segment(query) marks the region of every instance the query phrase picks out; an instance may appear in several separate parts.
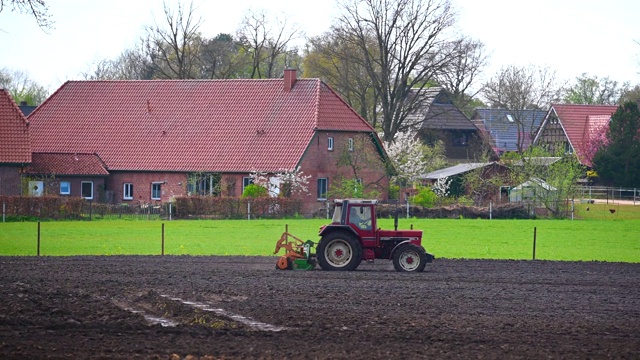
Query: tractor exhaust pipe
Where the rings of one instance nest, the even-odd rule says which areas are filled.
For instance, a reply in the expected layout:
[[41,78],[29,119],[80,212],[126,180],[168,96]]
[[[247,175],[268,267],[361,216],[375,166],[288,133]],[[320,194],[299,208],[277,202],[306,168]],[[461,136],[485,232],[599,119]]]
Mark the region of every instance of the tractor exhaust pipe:
[[394,217],[394,231],[397,231],[398,227],[398,221],[399,215],[399,211],[396,209]]

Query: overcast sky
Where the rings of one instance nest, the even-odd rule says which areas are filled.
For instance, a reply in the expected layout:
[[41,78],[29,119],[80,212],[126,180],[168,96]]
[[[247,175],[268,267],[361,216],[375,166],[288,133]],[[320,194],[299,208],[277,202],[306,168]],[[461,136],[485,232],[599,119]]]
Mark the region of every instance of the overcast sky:
[[[609,77],[620,82],[629,81],[633,85],[640,83],[640,46],[634,41],[640,41],[640,1],[620,0],[535,0],[531,1],[509,0],[451,0],[459,15],[457,25],[462,33],[484,42],[490,54],[490,65],[485,72],[489,77],[503,66],[531,64],[555,69],[561,79],[570,80],[583,73],[600,77]],[[43,32],[30,16],[12,12],[6,7],[0,15],[0,68],[27,71],[33,79],[53,92],[66,80],[81,79],[80,73],[89,69],[91,64],[100,59],[117,57],[122,51],[135,45],[143,33],[143,26],[153,24],[155,16],[160,22],[162,15],[162,0],[49,0],[50,12],[56,26],[49,34]],[[274,14],[285,13],[301,26],[308,36],[318,35],[328,29],[337,11],[333,0],[249,0],[219,1],[193,0],[204,22],[201,31],[205,37],[212,37],[219,33],[234,33],[247,9],[265,9]]]

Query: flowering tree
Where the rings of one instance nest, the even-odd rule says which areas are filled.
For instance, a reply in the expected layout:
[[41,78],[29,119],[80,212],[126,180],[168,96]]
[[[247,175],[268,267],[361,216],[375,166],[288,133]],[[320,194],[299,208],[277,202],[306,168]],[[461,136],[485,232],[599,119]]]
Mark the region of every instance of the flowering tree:
[[581,151],[584,156],[583,162],[587,164],[587,165],[591,165],[593,160],[594,155],[601,149],[605,147],[609,144],[609,140],[607,137],[607,133],[609,129],[609,123],[605,123],[590,129],[589,133],[586,138],[581,145]]
[[420,179],[423,175],[444,165],[446,161],[444,157],[444,147],[440,141],[433,146],[428,146],[424,144],[410,132],[398,132],[393,141],[386,143],[387,154],[392,162],[397,174],[394,180],[405,181],[409,183],[414,183]]
[[266,188],[271,196],[277,196],[281,194],[286,197],[296,194],[307,193],[308,191],[308,180],[311,176],[305,176],[299,167],[289,171],[285,170],[280,171],[270,176],[269,173],[256,171],[249,174],[254,184]]
[[393,141],[386,144],[387,153],[393,164],[397,173],[397,178],[412,183],[416,182],[425,172],[427,165],[421,149],[422,143],[408,132],[399,132]]
[[440,198],[449,196],[449,192],[452,180],[453,179],[451,179],[447,177],[441,177],[443,178],[438,178],[436,182],[431,187],[434,193]]

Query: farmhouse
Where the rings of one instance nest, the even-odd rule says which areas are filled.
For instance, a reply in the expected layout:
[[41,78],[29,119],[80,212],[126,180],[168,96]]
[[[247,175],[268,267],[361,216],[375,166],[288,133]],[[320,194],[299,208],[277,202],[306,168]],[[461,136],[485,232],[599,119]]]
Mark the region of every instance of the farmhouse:
[[593,155],[588,148],[589,140],[600,132],[604,131],[617,107],[609,105],[585,105],[563,104],[553,104],[546,115],[533,144],[546,146],[552,152],[565,150],[564,153],[575,154],[579,162],[584,165],[590,167]]
[[[383,163],[387,157],[373,128],[351,108],[328,86],[319,79],[297,79],[295,70],[286,70],[283,79],[104,81],[68,81],[28,117],[34,153],[47,157],[66,156],[67,162],[48,168],[49,172],[66,183],[54,189],[114,203],[139,202],[165,202],[176,196],[199,194],[238,197],[251,182],[250,173],[257,172],[272,174],[299,168],[309,179],[308,193],[298,195],[303,201],[304,212],[317,209],[327,197],[327,192],[332,182],[342,178],[354,178],[379,187],[382,198],[386,198],[388,184]],[[351,168],[337,166],[339,157],[364,153],[375,153],[377,164],[362,168],[355,176]],[[101,163],[107,174],[103,174],[98,165],[88,172],[67,166],[76,156],[96,166]],[[43,175],[42,166],[30,171]],[[104,184],[96,186],[102,178]]]
[[498,159],[494,152],[484,142],[481,132],[471,121],[454,103],[449,93],[441,87],[434,87],[421,90],[423,98],[418,109],[407,116],[407,122],[420,124],[417,134],[424,143],[431,144],[438,140],[443,142],[445,150],[445,155],[449,163],[453,164],[472,161],[482,158],[488,152],[492,160]]
[[21,174],[26,166],[30,163],[32,158],[31,151],[31,146],[29,134],[29,124],[25,117],[11,97],[7,90],[0,88],[0,195],[6,195],[13,196],[22,194],[22,187]]

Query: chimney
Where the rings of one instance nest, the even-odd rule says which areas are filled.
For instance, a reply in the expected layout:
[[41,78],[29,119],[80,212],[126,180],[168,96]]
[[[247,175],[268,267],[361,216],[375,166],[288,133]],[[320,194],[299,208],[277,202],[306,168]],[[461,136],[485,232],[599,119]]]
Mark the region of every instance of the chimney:
[[296,69],[293,69],[289,68],[284,70],[284,91],[286,92],[290,92],[294,85],[297,79],[297,75]]

